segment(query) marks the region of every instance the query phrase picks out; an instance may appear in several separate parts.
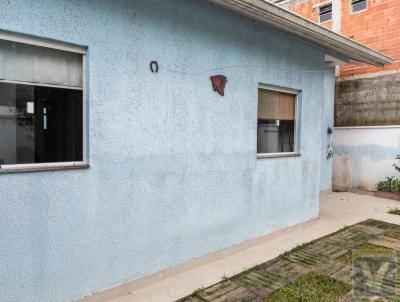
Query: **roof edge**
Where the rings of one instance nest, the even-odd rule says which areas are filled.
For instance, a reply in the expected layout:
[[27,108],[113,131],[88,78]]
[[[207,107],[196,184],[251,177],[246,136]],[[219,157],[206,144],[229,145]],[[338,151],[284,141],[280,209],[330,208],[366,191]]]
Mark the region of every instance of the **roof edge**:
[[206,0],[209,2],[254,20],[264,23],[295,36],[318,45],[326,49],[333,50],[337,53],[345,56],[354,61],[365,63],[377,66],[381,66],[391,64],[394,60],[389,56],[377,51],[342,35],[325,28],[302,17],[280,7],[269,2],[261,0]]

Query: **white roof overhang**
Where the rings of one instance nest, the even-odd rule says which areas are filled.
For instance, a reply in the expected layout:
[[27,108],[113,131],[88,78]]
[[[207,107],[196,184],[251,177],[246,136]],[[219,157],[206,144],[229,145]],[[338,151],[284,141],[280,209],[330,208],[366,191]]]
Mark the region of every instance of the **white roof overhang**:
[[335,54],[339,55],[341,62],[344,56],[351,62],[365,63],[378,66],[389,64],[393,62],[391,57],[370,48],[364,45],[323,27],[289,11],[269,2],[262,0],[207,0],[207,1],[236,13],[247,17],[251,19],[271,26],[279,30],[290,34],[317,45],[325,49],[330,56],[336,57]]

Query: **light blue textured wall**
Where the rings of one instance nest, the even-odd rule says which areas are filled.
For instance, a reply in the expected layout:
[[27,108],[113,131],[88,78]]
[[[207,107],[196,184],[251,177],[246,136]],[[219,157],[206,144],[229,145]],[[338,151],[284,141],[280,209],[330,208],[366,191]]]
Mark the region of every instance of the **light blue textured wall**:
[[334,143],[335,141],[334,155],[333,184],[336,189],[343,190],[350,188],[356,188],[366,190],[375,191],[377,182],[384,180],[387,177],[395,177],[399,179],[400,175],[392,165],[396,162],[395,158],[400,151],[400,126],[395,125],[393,126],[380,126],[340,127],[336,128],[334,134]]
[[328,158],[329,151],[333,151],[333,134],[328,134],[328,127],[331,127],[333,131],[334,121],[334,109],[335,87],[335,67],[327,67],[327,68],[324,74],[324,99],[322,103],[323,107],[321,133],[322,137],[321,152],[321,164],[320,187],[321,192],[324,191],[326,192],[332,190],[332,162],[333,154]]
[[[252,22],[199,0],[120,0],[116,1],[60,0],[0,0],[0,29],[16,31],[88,46],[90,170],[10,174],[0,175],[0,301],[49,302],[68,301],[177,264],[193,258],[318,216],[319,207],[322,109],[321,91],[324,87],[324,59],[322,50],[302,41]],[[301,135],[301,157],[256,160],[257,90],[259,82],[302,90]],[[229,78],[224,98],[212,91],[209,75],[221,73]],[[149,63],[152,59],[160,63],[160,73],[149,73]]]

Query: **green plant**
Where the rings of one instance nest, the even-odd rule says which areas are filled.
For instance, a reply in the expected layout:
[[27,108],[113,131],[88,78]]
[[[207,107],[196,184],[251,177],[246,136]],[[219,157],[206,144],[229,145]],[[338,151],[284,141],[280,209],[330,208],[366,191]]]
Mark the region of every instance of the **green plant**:
[[[400,172],[400,163],[394,163],[393,166],[396,170],[396,171]],[[400,154],[396,156],[396,160],[400,162]]]
[[[377,183],[376,188],[379,191],[396,193],[400,193],[400,179],[397,178],[392,176],[393,177],[386,177],[386,179]],[[395,159],[399,162],[393,164],[393,166],[397,172],[400,172],[400,154],[395,157]]]
[[316,272],[309,272],[299,278],[293,282],[286,285],[269,295],[266,299],[267,302],[278,302],[297,301],[318,302],[322,301],[327,302],[333,302],[337,301],[350,291],[353,287],[351,285],[335,279],[329,276]]
[[386,177],[386,179],[382,181],[379,181],[376,186],[377,190],[380,191],[385,192],[400,193],[400,180],[394,177]]
[[388,212],[389,214],[400,215],[400,209],[398,208],[393,208],[394,209],[390,209]]
[[193,292],[192,297],[200,299],[200,300],[205,301],[203,297],[202,296],[204,292],[204,288],[199,288],[197,289]]

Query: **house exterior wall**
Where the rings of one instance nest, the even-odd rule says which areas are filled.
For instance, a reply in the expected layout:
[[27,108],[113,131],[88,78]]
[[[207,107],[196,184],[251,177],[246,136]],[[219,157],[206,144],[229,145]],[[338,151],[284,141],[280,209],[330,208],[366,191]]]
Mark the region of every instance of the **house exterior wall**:
[[[2,204],[0,217],[0,300],[11,302],[46,302],[69,301],[132,280],[205,254],[318,216],[319,206],[322,137],[326,127],[323,102],[329,97],[320,98],[325,85],[331,85],[332,70],[325,70],[323,51],[310,44],[252,22],[200,0],[135,0],[106,1],[26,0],[0,1],[0,29],[14,31],[88,46],[87,64],[88,130],[90,169],[31,173],[0,174],[0,193]],[[274,85],[300,90],[300,157],[256,159],[257,107],[257,90],[259,83]],[[224,98],[213,92],[209,76],[222,73],[229,77]],[[158,74],[149,73],[149,63],[156,59],[161,67]]]
[[[291,0],[283,5],[287,8],[313,21],[318,23],[318,5],[333,2],[333,17],[331,22],[325,22],[320,25],[332,29],[336,28],[343,35],[391,56],[394,60],[393,64],[382,67],[377,67],[361,64],[345,64],[340,66],[336,88],[335,105],[335,125],[339,127],[349,127],[348,132],[343,129],[336,131],[334,136],[335,156],[333,167],[333,184],[335,188],[342,187],[350,188],[354,187],[374,190],[376,182],[387,176],[392,175],[393,149],[388,153],[386,147],[397,143],[396,138],[386,135],[391,127],[363,128],[352,128],[360,126],[384,126],[399,125],[400,121],[400,10],[400,0],[367,0],[367,10],[355,13],[351,12],[351,0],[334,0],[330,1],[312,0]],[[361,138],[364,142],[366,137],[371,137],[368,143],[357,143]],[[381,140],[387,138],[387,143]],[[358,156],[356,150],[361,152]]]
[[332,176],[333,160],[331,152],[333,152],[333,145],[332,147],[333,140],[332,133],[328,133],[328,128],[333,129],[334,123],[334,107],[335,85],[335,69],[336,68],[332,67],[325,72],[324,79],[324,96],[322,117],[321,140],[321,158],[320,181],[320,192],[331,192],[332,188]]
[[337,190],[346,190],[350,188],[356,188],[373,191],[376,190],[376,183],[386,177],[394,176],[398,177],[399,173],[395,171],[393,164],[400,149],[400,126],[377,126],[375,127],[357,127],[335,128],[333,138],[335,143],[334,147],[333,174],[333,187]]

